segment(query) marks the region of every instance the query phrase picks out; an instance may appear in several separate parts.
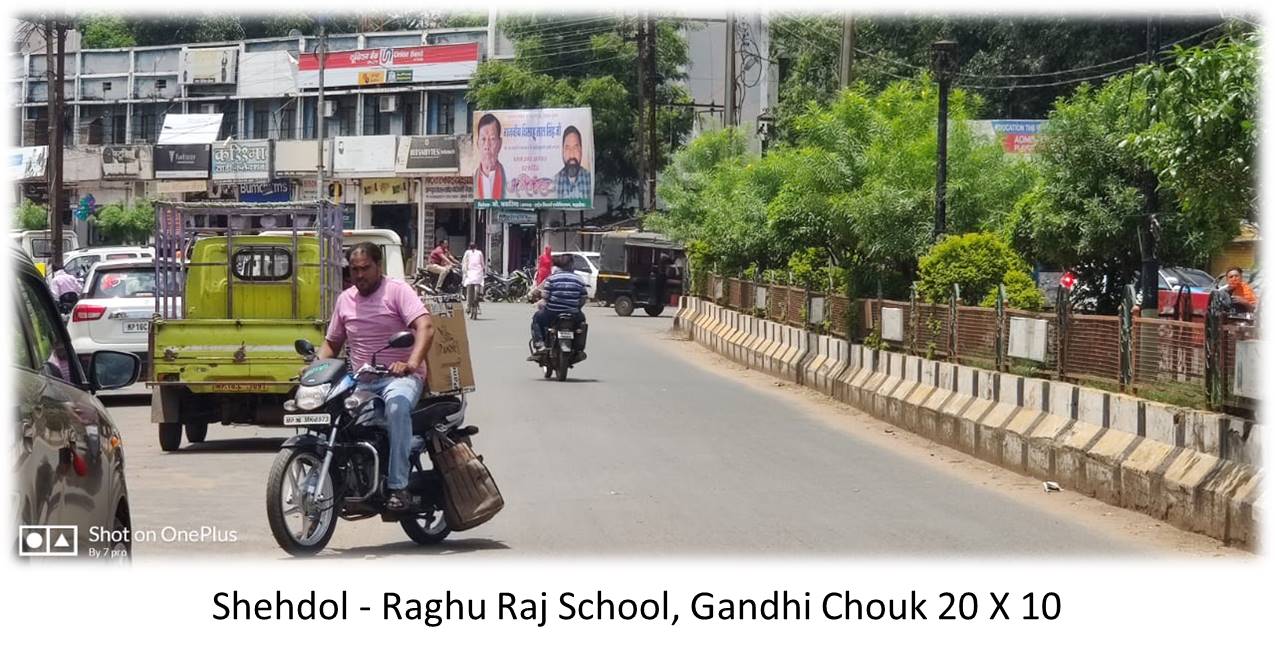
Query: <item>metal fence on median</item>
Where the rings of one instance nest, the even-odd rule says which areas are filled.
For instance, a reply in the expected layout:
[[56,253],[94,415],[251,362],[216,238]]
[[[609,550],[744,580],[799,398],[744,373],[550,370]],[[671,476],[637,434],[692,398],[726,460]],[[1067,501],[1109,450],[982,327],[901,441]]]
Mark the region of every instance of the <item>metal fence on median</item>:
[[1252,409],[1253,401],[1237,391],[1236,363],[1245,357],[1247,345],[1257,340],[1257,328],[1245,325],[1225,325],[1219,320],[1212,336],[1204,323],[1144,318],[1133,314],[1127,306],[1120,316],[1073,314],[1064,298],[1055,312],[1039,313],[1004,307],[978,307],[958,304],[955,289],[948,303],[928,303],[911,300],[851,299],[845,296],[706,273],[692,279],[692,293],[737,310],[789,325],[798,326],[892,350],[996,370],[1094,385],[1179,405],[1217,409]]

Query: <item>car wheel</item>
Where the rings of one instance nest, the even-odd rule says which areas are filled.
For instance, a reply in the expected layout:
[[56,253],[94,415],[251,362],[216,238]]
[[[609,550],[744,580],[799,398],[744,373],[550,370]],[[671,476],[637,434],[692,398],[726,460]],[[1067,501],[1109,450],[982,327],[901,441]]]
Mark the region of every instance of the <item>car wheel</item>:
[[661,306],[644,306],[644,311],[648,316],[655,317],[659,316],[664,311],[664,306],[660,305]]
[[185,434],[188,441],[193,444],[205,442],[208,430],[208,423],[188,423],[183,426],[185,426]]
[[160,423],[158,426],[159,440],[162,451],[169,452],[175,451],[181,446],[182,428],[182,424],[178,423]]
[[617,296],[614,301],[614,308],[617,315],[624,317],[630,316],[634,310],[634,306],[632,298],[628,296]]

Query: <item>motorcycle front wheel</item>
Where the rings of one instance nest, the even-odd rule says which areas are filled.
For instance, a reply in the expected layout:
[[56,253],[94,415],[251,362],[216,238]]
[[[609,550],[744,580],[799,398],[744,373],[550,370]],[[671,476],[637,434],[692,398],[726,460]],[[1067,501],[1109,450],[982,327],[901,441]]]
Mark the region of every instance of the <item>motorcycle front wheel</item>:
[[[313,449],[285,449],[276,456],[268,477],[266,495],[266,507],[268,520],[273,537],[282,549],[292,555],[312,555],[322,550],[330,540],[335,530],[337,515],[333,484],[330,472],[321,481],[317,481],[323,460]],[[312,487],[315,491],[313,495],[308,492]]]

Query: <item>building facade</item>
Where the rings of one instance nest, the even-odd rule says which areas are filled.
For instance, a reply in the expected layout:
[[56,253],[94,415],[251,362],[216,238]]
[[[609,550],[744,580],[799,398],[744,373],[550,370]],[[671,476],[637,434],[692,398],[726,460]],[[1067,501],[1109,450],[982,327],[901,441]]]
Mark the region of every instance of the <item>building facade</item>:
[[[318,112],[324,115],[325,193],[345,208],[347,228],[385,227],[399,232],[414,267],[436,239],[447,239],[458,253],[471,240],[487,243],[485,220],[473,207],[472,181],[461,172],[472,171],[471,109],[465,95],[479,62],[487,57],[488,27],[329,35],[323,72],[324,102],[319,106],[318,37],[302,36],[166,46],[76,51],[65,54],[64,182],[69,202],[59,213],[86,245],[98,241],[90,221],[73,219],[76,207],[135,202],[140,199],[261,202],[317,199],[315,175],[319,152]],[[45,53],[36,51],[10,55],[10,92],[15,130],[10,144],[29,152],[47,144],[49,79]],[[220,115],[220,122],[204,143],[159,143],[189,141],[172,124],[164,135],[168,115]],[[42,171],[29,165],[19,177],[20,196],[46,203],[47,190]]]

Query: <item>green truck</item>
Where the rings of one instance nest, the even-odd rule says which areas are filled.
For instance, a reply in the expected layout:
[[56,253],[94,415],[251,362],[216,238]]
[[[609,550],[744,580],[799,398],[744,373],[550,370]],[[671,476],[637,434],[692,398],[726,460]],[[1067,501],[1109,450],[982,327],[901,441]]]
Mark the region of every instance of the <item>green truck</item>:
[[210,424],[282,425],[283,404],[295,390],[295,378],[304,363],[293,343],[302,338],[321,344],[336,297],[342,289],[342,215],[338,207],[325,202],[300,204],[242,203],[161,203],[157,205],[156,252],[156,308],[150,330],[150,369],[147,382],[152,389],[152,422],[157,424],[160,447],[167,452],[180,448],[183,430],[189,443],[204,442]]

